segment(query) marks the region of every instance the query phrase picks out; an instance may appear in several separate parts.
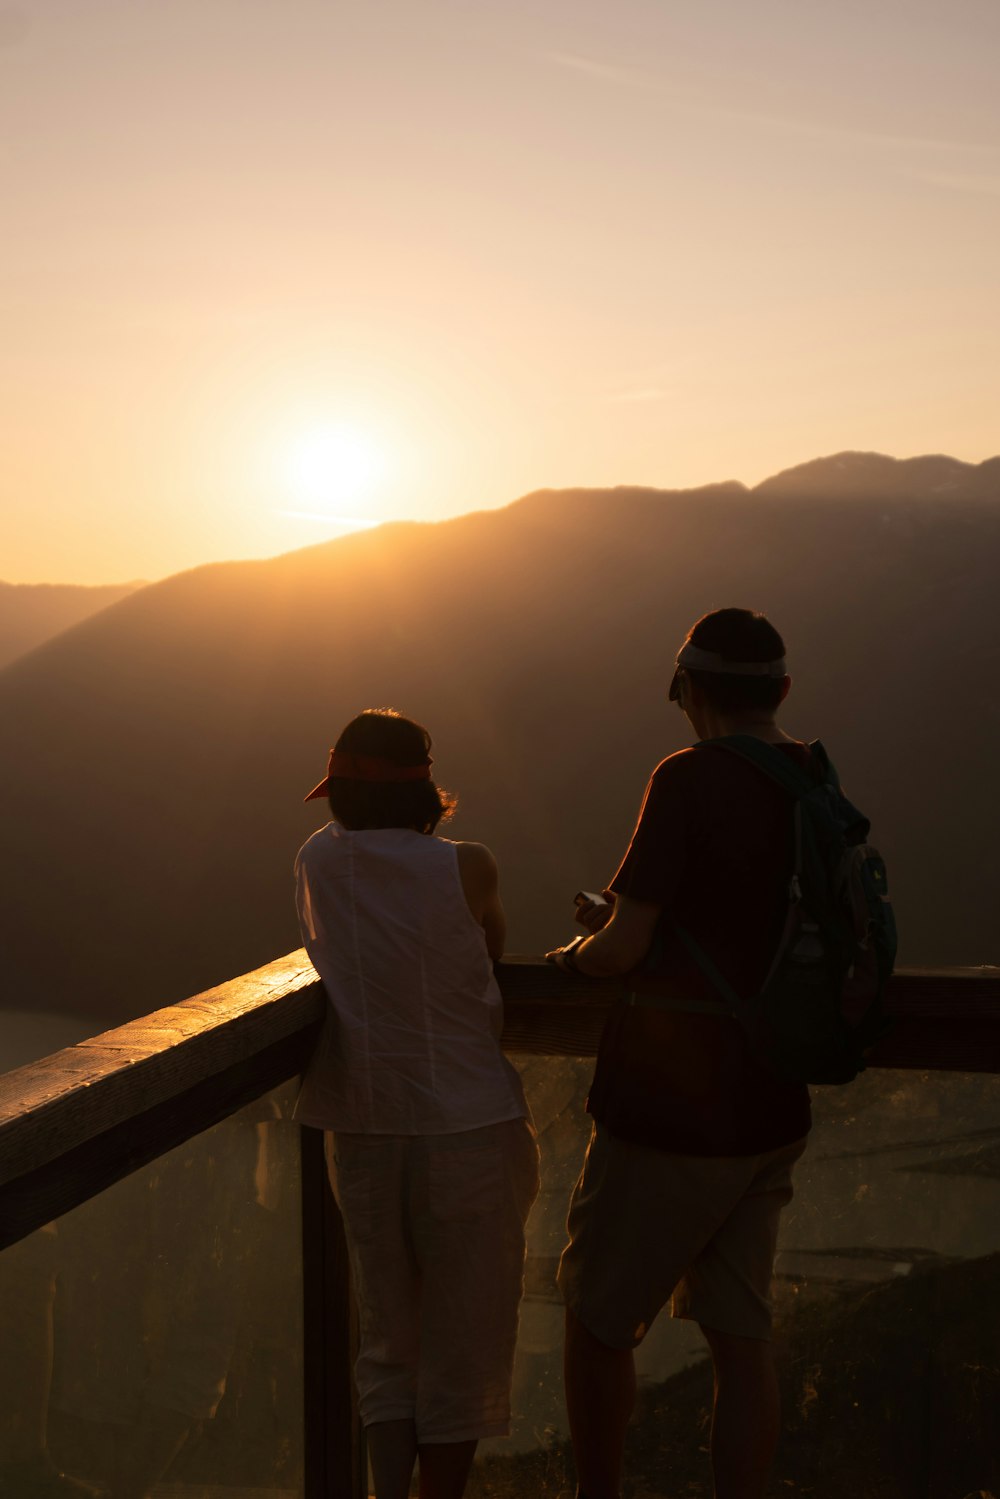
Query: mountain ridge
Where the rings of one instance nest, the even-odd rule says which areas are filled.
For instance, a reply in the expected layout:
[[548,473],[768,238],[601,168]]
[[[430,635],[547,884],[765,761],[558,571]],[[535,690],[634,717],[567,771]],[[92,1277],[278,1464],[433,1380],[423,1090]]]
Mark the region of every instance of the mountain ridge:
[[[900,907],[903,962],[926,964],[997,962],[993,901],[986,877],[1000,832],[1000,801],[990,790],[1000,711],[992,685],[1000,655],[993,559],[1000,547],[1000,505],[983,505],[980,464],[966,493],[937,491],[938,468],[911,468],[907,494],[876,483],[869,504],[742,490],[725,485],[684,492],[642,489],[549,491],[438,524],[399,522],[257,562],[208,564],[146,587],[0,672],[0,805],[7,889],[0,911],[3,1004],[121,1020],[210,986],[298,944],[289,880],[293,852],[325,814],[302,804],[342,723],[363,707],[391,704],[429,725],[442,783],[461,797],[453,835],[487,841],[499,859],[513,950],[538,951],[570,934],[572,891],[607,881],[625,849],[649,772],[660,759],[690,742],[689,726],[665,700],[673,656],[692,620],[725,603],[765,609],[785,634],[794,685],[785,720],[790,732],[826,742],[853,798],[871,815]],[[947,683],[948,731],[931,738],[926,726]]]
[[879,453],[847,450],[794,466],[764,480],[752,489],[755,494],[782,493],[793,487],[843,498],[858,478],[863,486],[862,493],[870,492],[876,482],[882,493],[902,490],[904,486],[922,485],[925,490],[939,488],[942,482],[956,484],[963,478],[978,491],[995,484],[1000,473],[1000,457],[992,457],[977,463],[971,463],[941,454],[922,455],[905,459],[895,459]]
[[49,639],[145,586],[140,580],[120,585],[16,584],[0,581],[0,669],[43,644]]

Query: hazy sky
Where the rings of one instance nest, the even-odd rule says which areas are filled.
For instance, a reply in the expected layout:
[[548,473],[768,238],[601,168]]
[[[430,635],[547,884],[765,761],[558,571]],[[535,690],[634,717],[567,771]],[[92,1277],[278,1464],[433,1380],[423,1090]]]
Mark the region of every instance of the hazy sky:
[[208,560],[273,554],[337,534],[338,526],[392,517],[430,518],[506,503],[534,487],[634,482],[669,487],[764,475],[839,448],[874,449],[899,456],[939,450],[973,462],[999,452],[1000,4],[993,0],[526,0],[0,0],[0,579],[103,582],[161,575]]

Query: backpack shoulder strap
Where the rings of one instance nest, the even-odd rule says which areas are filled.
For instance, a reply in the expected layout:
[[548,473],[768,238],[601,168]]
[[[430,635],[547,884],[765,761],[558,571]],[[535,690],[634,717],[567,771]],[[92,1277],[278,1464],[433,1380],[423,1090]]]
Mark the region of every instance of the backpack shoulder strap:
[[[690,1000],[652,994],[631,992],[627,997],[627,1003],[631,1006],[660,1009],[675,1012],[698,1013],[739,1018],[744,1008],[744,1003],[691,933],[678,922],[673,919],[672,930],[725,1002]],[[643,968],[654,967],[662,950],[662,939],[658,932]]]
[[701,741],[702,745],[730,752],[751,763],[777,783],[793,797],[798,799],[816,790],[818,784],[829,784],[839,788],[837,774],[820,741],[812,741],[809,746],[820,777],[800,767],[776,746],[750,735],[740,734]]
[[690,932],[675,920],[673,924],[674,932],[701,970],[727,1003],[730,1014],[737,1016],[746,1008],[744,1002],[705,951]]

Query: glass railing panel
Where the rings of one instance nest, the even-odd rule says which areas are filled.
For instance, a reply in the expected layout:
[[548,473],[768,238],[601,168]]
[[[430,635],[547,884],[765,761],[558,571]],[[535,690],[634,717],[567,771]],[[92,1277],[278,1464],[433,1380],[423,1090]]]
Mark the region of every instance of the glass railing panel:
[[[194,1499],[229,1494],[266,1499],[299,1499],[303,1492],[301,1213],[298,1127],[289,1120],[295,1087],[288,1084],[168,1153],[0,1255],[0,1323],[4,1332],[4,1356],[0,1363],[0,1495],[48,1495],[44,1476],[64,1471],[112,1499]],[[52,1481],[52,1495],[74,1492]]]
[[[871,1071],[844,1088],[814,1089],[814,1129],[806,1155],[795,1170],[795,1198],[783,1215],[774,1283],[775,1345],[785,1419],[771,1492],[821,1499],[926,1499],[1000,1496],[1000,1109],[1000,1079],[985,1075]],[[528,1270],[513,1394],[514,1418],[511,1438],[482,1443],[469,1495],[492,1499],[554,1499],[573,1492],[561,1372],[562,1314],[554,1273],[565,1238],[565,1213],[591,1130],[583,1107],[593,1068],[592,1060],[518,1059],[540,1135],[543,1188],[530,1220]],[[636,1353],[640,1396],[627,1443],[626,1492],[649,1499],[711,1499],[708,1450],[712,1389],[706,1346],[697,1327],[662,1314]]]
[[1000,1360],[1000,1079],[990,1075],[872,1071],[844,1088],[814,1090],[815,1126],[807,1153],[797,1171],[795,1199],[784,1216],[774,1283],[780,1365],[785,1401],[785,1429],[776,1477],[818,1497],[850,1492],[860,1499],[1000,1493]]

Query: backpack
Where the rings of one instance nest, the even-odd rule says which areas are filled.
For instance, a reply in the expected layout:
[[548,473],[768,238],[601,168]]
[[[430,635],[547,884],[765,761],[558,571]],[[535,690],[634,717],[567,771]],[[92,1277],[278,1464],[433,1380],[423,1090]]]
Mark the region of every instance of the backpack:
[[741,756],[779,784],[793,799],[794,857],[784,926],[772,964],[759,993],[746,1000],[738,996],[693,937],[675,922],[675,932],[746,1030],[754,1055],[783,1081],[828,1084],[848,1083],[865,1067],[864,1052],[889,1029],[881,1001],[896,955],[896,923],[889,899],[885,865],[877,850],[867,842],[871,822],[845,797],[834,768],[819,740],[812,743],[813,768],[804,770],[773,746],[746,734],[702,742]]

